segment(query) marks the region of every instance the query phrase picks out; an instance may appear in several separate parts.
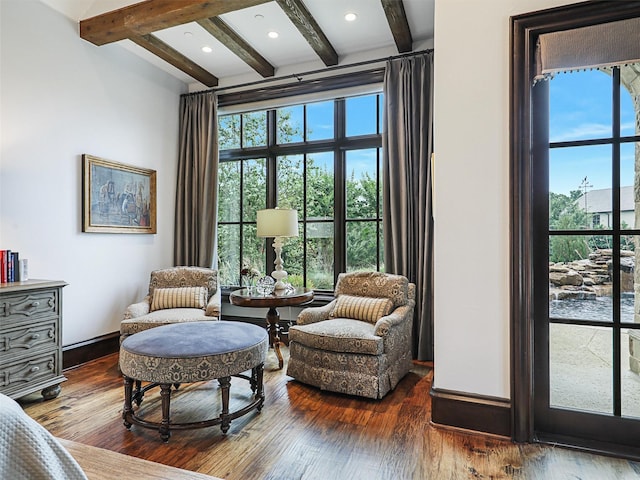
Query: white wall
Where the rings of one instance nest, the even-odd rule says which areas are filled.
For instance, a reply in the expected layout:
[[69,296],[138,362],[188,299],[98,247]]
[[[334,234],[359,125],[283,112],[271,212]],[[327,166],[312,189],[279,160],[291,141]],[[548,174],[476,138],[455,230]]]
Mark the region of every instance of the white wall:
[[435,163],[435,388],[506,398],[510,398],[509,293],[509,42],[510,16],[571,3],[560,0],[435,0],[435,109],[434,113],[436,158]]
[[[171,265],[172,261],[179,95],[187,90],[184,84],[117,45],[97,47],[79,38],[77,24],[36,0],[1,0],[0,5],[0,195],[0,248],[18,250],[22,258],[29,258],[30,278],[59,279],[70,283],[64,290],[63,344],[69,344],[117,331],[124,307],[145,295],[150,270]],[[158,233],[154,235],[81,233],[81,157],[84,153],[157,171],[157,191]]]

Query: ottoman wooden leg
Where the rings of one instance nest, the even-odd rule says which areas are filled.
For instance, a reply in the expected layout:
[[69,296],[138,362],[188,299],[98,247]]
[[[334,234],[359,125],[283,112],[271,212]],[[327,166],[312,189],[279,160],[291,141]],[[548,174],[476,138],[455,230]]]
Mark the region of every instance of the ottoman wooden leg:
[[144,391],[143,393],[142,386],[142,382],[139,380],[135,380],[135,388],[133,394],[134,396],[131,398],[135,399],[135,402],[139,408],[143,399]]
[[231,421],[229,413],[229,399],[230,381],[230,377],[228,376],[226,377],[222,377],[218,379],[221,388],[222,404],[222,411],[220,416],[221,422],[221,429],[224,434],[228,431]]
[[255,374],[256,380],[256,384],[255,399],[259,399],[259,402],[256,408],[259,413],[262,408],[264,401],[265,396],[264,395],[263,374],[264,368],[264,364],[262,363],[252,369],[252,373]]
[[254,395],[256,394],[258,380],[257,379],[257,371],[255,367],[251,370],[250,384],[251,390]]
[[161,438],[163,442],[168,442],[170,435],[170,408],[171,384],[160,384],[161,391],[162,409],[162,421],[159,430]]
[[124,425],[129,430],[131,426],[130,417],[132,411],[133,380],[127,376],[123,376],[124,380],[124,403],[122,416]]

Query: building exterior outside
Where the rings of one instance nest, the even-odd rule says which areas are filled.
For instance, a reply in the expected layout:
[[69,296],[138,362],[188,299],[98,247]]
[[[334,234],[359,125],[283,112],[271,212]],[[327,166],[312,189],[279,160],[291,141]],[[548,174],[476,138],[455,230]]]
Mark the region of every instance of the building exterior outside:
[[[608,229],[613,227],[612,208],[612,189],[609,188],[605,189],[596,189],[588,191],[579,197],[575,202],[578,207],[584,209],[587,213],[591,221],[590,227],[595,228],[601,226]],[[622,186],[620,189],[620,216],[621,224],[626,224],[628,228],[633,228],[635,223],[635,211],[634,186]]]

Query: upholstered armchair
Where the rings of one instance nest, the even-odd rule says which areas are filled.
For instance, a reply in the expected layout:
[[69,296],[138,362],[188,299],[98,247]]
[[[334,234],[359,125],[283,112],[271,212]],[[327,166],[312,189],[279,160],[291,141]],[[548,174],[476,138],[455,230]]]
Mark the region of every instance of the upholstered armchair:
[[325,306],[307,308],[299,314],[296,325],[289,329],[290,358],[288,363],[287,374],[297,380],[326,390],[377,399],[381,398],[394,388],[412,367],[412,335],[415,286],[402,276],[375,272],[340,273],[335,289],[335,299]]
[[138,332],[162,325],[192,321],[219,320],[221,309],[221,293],[218,284],[218,272],[212,269],[197,267],[180,266],[176,267],[151,271],[148,295],[141,301],[128,306],[124,314],[120,329],[120,343],[128,336]]

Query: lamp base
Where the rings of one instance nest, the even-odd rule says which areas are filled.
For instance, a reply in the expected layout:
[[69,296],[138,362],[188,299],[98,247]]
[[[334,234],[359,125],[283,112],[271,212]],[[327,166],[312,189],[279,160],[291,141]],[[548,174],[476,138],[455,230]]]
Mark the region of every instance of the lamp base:
[[283,281],[287,276],[287,272],[283,268],[283,262],[281,256],[283,241],[283,237],[275,237],[273,245],[275,251],[276,257],[275,262],[275,269],[271,275],[276,281],[274,288],[274,290],[282,290],[286,288],[286,286]]
[[287,277],[288,273],[284,270],[276,270],[271,273],[271,275],[276,281],[275,285],[274,286],[274,290],[283,290],[287,288],[287,285],[282,281]]

